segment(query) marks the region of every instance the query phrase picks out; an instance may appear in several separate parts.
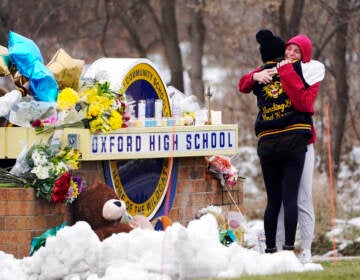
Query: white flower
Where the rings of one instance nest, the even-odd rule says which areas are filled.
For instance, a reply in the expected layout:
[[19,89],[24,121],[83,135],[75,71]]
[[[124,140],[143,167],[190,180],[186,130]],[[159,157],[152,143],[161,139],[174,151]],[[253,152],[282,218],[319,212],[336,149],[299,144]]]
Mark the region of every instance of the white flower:
[[31,173],[33,173],[40,179],[45,179],[49,178],[49,172],[51,168],[51,166],[35,166],[31,171]]
[[43,155],[45,154],[39,152],[38,150],[34,150],[34,152],[33,152],[31,157],[33,161],[35,166],[39,166],[46,165],[47,161],[46,155]]

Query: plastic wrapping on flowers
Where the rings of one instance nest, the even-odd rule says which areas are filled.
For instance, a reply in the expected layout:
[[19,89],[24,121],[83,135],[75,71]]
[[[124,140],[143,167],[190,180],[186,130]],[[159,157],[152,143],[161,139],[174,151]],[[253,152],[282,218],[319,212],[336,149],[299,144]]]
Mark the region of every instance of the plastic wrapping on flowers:
[[79,91],[69,88],[65,88],[59,92],[57,103],[57,115],[52,118],[38,118],[33,121],[32,125],[38,133],[44,132],[48,132],[57,128],[72,127],[82,127],[89,128],[92,133],[100,133],[107,134],[111,131],[117,130],[127,126],[124,116],[126,104],[125,91],[120,87],[117,92],[113,92],[110,88],[110,83],[106,82],[102,83],[98,82],[88,82],[83,85]]
[[238,178],[238,170],[231,163],[229,158],[225,156],[220,155],[216,155],[209,158],[208,159],[208,171],[214,174],[214,176],[220,180],[222,186],[226,185],[231,186],[235,186],[237,182]]
[[14,166],[10,171],[0,169],[0,180],[6,182],[2,187],[33,187],[37,197],[45,199],[50,202],[55,203],[71,203],[76,199],[83,189],[83,184],[82,179],[78,176],[72,176],[71,171],[79,168],[80,153],[72,148],[67,146],[62,148],[58,147],[56,148],[47,144],[41,143],[33,145],[19,155]]

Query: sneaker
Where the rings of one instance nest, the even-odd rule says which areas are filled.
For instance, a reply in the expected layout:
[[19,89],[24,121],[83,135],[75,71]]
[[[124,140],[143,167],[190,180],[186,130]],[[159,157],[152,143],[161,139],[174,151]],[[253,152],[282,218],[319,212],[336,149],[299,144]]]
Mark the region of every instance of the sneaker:
[[298,257],[299,261],[303,264],[309,263],[313,263],[312,262],[311,250],[309,249],[303,249]]
[[265,253],[276,253],[277,252],[277,248],[275,247],[273,248],[267,248],[265,249]]
[[283,250],[294,251],[295,250],[295,246],[293,245],[285,245],[284,243],[283,248]]

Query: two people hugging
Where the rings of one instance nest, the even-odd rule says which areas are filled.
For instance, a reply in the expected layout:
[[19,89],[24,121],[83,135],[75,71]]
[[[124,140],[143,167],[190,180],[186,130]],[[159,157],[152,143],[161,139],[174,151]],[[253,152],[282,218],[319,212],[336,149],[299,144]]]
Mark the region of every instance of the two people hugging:
[[264,215],[264,227],[266,239],[266,253],[273,253],[280,250],[294,250],[296,230],[299,221],[301,241],[301,252],[298,259],[303,263],[312,262],[311,245],[314,237],[315,217],[312,199],[312,183],[314,164],[314,151],[313,144],[316,140],[316,133],[313,122],[314,106],[321,82],[325,74],[324,64],[312,59],[312,43],[306,35],[302,34],[293,37],[287,42],[267,29],[257,31],[256,40],[260,45],[259,50],[264,64],[239,78],[238,91],[246,94],[253,92],[257,99],[258,113],[255,123],[255,133],[258,139],[258,145],[257,150],[260,161],[267,197],[267,203]]

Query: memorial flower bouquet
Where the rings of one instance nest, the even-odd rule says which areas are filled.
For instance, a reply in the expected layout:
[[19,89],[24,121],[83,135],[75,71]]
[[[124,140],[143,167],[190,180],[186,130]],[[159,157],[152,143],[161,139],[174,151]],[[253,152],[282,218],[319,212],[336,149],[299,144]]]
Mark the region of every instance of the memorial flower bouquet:
[[226,185],[229,186],[234,186],[237,184],[238,176],[238,170],[231,163],[230,158],[223,156],[219,155],[215,155],[207,159],[208,165],[208,171],[214,174],[220,181],[222,186]]
[[102,83],[96,83],[93,87],[86,89],[80,93],[82,98],[87,105],[86,115],[85,119],[88,123],[90,131],[93,133],[102,133],[106,134],[111,131],[116,130],[122,127],[123,123],[123,115],[125,111],[125,93],[121,88],[118,93],[111,91],[109,82]]
[[58,203],[71,203],[76,199],[83,189],[83,184],[82,179],[78,176],[72,176],[70,171],[78,169],[79,165],[79,160],[80,154],[71,147],[55,148],[47,144],[40,143],[32,145],[29,149],[19,155],[14,167],[9,171],[0,168],[0,179],[2,187],[33,187],[36,192],[36,196],[44,199],[55,204]]
[[126,100],[125,95],[125,90],[121,87],[115,92],[111,90],[109,82],[96,82],[92,84],[85,84],[78,92],[71,88],[65,88],[58,94],[57,103],[57,115],[54,122],[54,117],[43,119],[40,118],[33,121],[32,125],[38,133],[48,132],[57,128],[72,127],[82,127],[89,128],[92,133],[100,133],[107,134],[111,131],[119,129],[124,126],[125,121],[124,117]]

